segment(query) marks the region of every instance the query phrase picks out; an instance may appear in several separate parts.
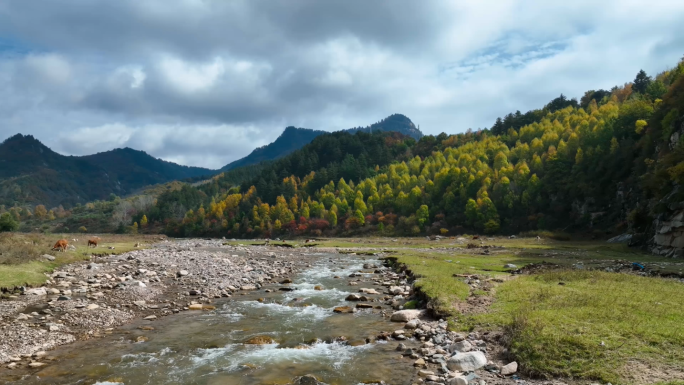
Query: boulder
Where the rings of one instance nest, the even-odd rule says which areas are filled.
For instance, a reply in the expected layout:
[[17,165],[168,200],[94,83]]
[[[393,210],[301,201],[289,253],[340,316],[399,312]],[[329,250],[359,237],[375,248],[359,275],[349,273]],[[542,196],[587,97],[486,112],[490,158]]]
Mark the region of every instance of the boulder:
[[351,307],[347,306],[338,306],[340,307],[336,307],[332,310],[336,313],[353,313],[353,309]]
[[473,348],[472,344],[468,341],[467,340],[463,340],[463,341],[458,342],[449,346],[449,348],[448,348],[450,352],[460,352],[462,353],[471,351]]
[[254,285],[243,285],[242,287],[241,285],[241,290],[255,290],[258,288]]
[[401,310],[393,313],[389,321],[396,322],[408,322],[415,319],[419,317],[423,314],[423,310],[416,310],[410,309],[412,310]]
[[46,255],[42,255],[42,258],[49,261],[54,261],[55,259],[55,257],[54,256],[45,254]]
[[502,367],[500,373],[505,376],[511,375],[517,372],[518,366],[517,362],[515,361],[514,361]]
[[472,352],[458,353],[449,358],[447,362],[447,366],[449,370],[456,371],[474,371],[486,365],[487,361],[485,354],[479,351],[470,351]]
[[251,338],[244,342],[246,344],[258,345],[271,344],[275,343],[275,341],[272,337],[268,336],[256,336]]
[[100,306],[96,304],[90,304],[85,307],[86,310],[94,310],[99,308]]
[[327,384],[320,381],[314,376],[310,374],[304,376],[296,378],[294,381],[294,385],[327,385]]
[[344,299],[347,301],[360,301],[362,297],[356,294],[350,294]]
[[201,304],[192,304],[188,307],[190,311],[191,310],[201,310],[203,309],[203,305]]
[[41,287],[42,288],[38,288],[30,289],[26,291],[25,292],[26,295],[41,295],[39,296],[47,295],[47,293],[46,289]]
[[468,385],[468,379],[465,377],[461,376],[457,376],[448,380],[447,384],[450,385]]

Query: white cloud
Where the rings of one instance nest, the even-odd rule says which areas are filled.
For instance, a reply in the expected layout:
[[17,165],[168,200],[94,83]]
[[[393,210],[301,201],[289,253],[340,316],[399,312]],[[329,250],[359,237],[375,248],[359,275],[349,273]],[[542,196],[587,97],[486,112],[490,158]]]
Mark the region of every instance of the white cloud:
[[80,154],[123,146],[149,151],[153,155],[190,164],[217,167],[247,154],[254,148],[274,140],[286,125],[332,130],[370,124],[392,113],[405,113],[427,133],[453,133],[491,125],[496,117],[517,110],[539,108],[561,93],[578,98],[588,89],[606,88],[632,80],[641,67],[652,75],[676,63],[684,53],[684,2],[623,0],[559,2],[510,0],[421,1],[404,0],[371,2],[352,0],[321,2],[307,0],[226,2],[191,0],[181,2],[120,0],[109,5],[105,13],[97,6],[68,0],[56,6],[25,0],[0,6],[0,35],[17,36],[17,51],[0,55],[0,138],[19,132],[37,135],[67,153]]
[[180,92],[195,92],[205,90],[212,87],[218,79],[225,71],[224,63],[221,58],[214,58],[211,62],[196,64],[187,62],[181,59],[170,57],[160,60],[159,67],[168,82],[177,88]]
[[67,60],[60,55],[54,54],[35,55],[31,54],[25,58],[25,65],[27,69],[31,70],[33,74],[50,83],[56,85],[66,84],[71,78],[71,67]]

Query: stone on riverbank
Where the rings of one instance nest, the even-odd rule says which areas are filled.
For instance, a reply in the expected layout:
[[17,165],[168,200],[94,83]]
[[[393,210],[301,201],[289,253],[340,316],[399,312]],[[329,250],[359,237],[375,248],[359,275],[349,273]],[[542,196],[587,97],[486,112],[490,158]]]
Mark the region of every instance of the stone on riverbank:
[[501,374],[505,376],[511,375],[517,372],[518,366],[517,362],[515,361],[514,361],[506,365],[501,368]]
[[393,322],[408,322],[419,317],[423,314],[423,310],[401,310],[393,313],[390,319]]
[[487,361],[486,357],[483,352],[477,351],[471,351],[473,352],[462,353],[458,353],[449,358],[447,362],[447,366],[449,370],[456,371],[474,371],[486,365]]

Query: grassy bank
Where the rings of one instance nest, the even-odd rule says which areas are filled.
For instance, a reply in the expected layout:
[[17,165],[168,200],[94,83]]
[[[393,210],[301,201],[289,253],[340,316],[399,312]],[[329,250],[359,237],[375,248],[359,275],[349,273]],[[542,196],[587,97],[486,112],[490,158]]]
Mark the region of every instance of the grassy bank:
[[509,280],[498,287],[495,301],[490,313],[470,316],[465,320],[468,326],[503,327],[508,334],[510,352],[521,364],[521,369],[531,375],[587,378],[624,384],[633,383],[644,367],[657,370],[684,373],[684,284],[664,279],[643,277],[627,274],[575,270],[551,272]]
[[[126,235],[114,235],[108,234],[80,236],[74,239],[74,234],[66,235],[55,234],[51,235],[11,233],[2,233],[0,237],[0,288],[12,288],[18,286],[36,286],[44,283],[47,278],[45,274],[62,265],[89,259],[92,254],[100,255],[117,254],[124,253],[136,249],[135,244],[145,245],[159,240],[160,236]],[[70,245],[77,247],[64,252],[52,251],[52,247],[58,239],[67,239]],[[101,239],[97,248],[87,247],[87,240],[97,235]],[[47,254],[55,257],[54,261],[47,260],[41,257]]]
[[[487,255],[461,250],[443,252],[416,250],[416,244],[404,248],[398,247],[397,263],[405,264],[417,277],[416,285],[430,300],[432,307],[440,313],[450,315],[452,328],[463,330],[504,330],[511,358],[519,362],[521,370],[527,374],[540,377],[564,377],[597,380],[619,384],[644,384],[681,385],[684,377],[684,296],[684,284],[674,280],[600,271],[616,263],[640,262],[664,270],[681,271],[683,261],[666,260],[617,245],[594,242],[563,242],[550,240],[539,242],[529,239],[497,240],[487,243],[502,245],[506,249]],[[560,269],[511,278],[503,266],[509,262],[519,267],[544,261],[559,265]],[[464,305],[477,296],[483,296],[493,303],[486,312],[476,311]],[[486,290],[473,290],[460,275],[477,274],[482,282],[487,281]],[[571,267],[579,264],[585,267],[580,270]]]

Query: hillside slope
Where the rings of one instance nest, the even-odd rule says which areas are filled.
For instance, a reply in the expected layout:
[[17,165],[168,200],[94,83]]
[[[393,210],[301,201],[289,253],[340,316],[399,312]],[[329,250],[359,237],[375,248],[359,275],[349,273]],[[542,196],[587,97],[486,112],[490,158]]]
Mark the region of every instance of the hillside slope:
[[255,149],[249,155],[245,157],[230,163],[219,170],[222,171],[228,171],[239,167],[257,164],[265,161],[274,160],[285,156],[309,143],[319,135],[327,133],[326,131],[308,129],[289,126],[283,132],[275,141],[267,145]]
[[119,149],[83,157],[61,155],[53,151],[32,136],[18,134],[0,143],[0,205],[28,205],[43,204],[52,207],[60,205],[70,207],[76,204],[107,198],[110,194],[123,195],[131,193],[143,186],[196,176],[212,174],[212,170],[182,166],[154,158],[144,152],[127,149]]
[[[299,149],[312,142],[314,138],[330,132],[325,131],[300,128],[289,126],[283,132],[276,140],[268,145],[257,148],[247,156],[241,159],[235,161],[223,167],[220,171],[229,171],[240,167],[258,164],[265,161],[270,161],[279,159]],[[371,133],[375,132],[397,132],[415,139],[416,141],[423,137],[423,134],[407,116],[400,114],[393,114],[382,120],[369,126],[352,128],[340,131],[352,134],[359,132]]]

